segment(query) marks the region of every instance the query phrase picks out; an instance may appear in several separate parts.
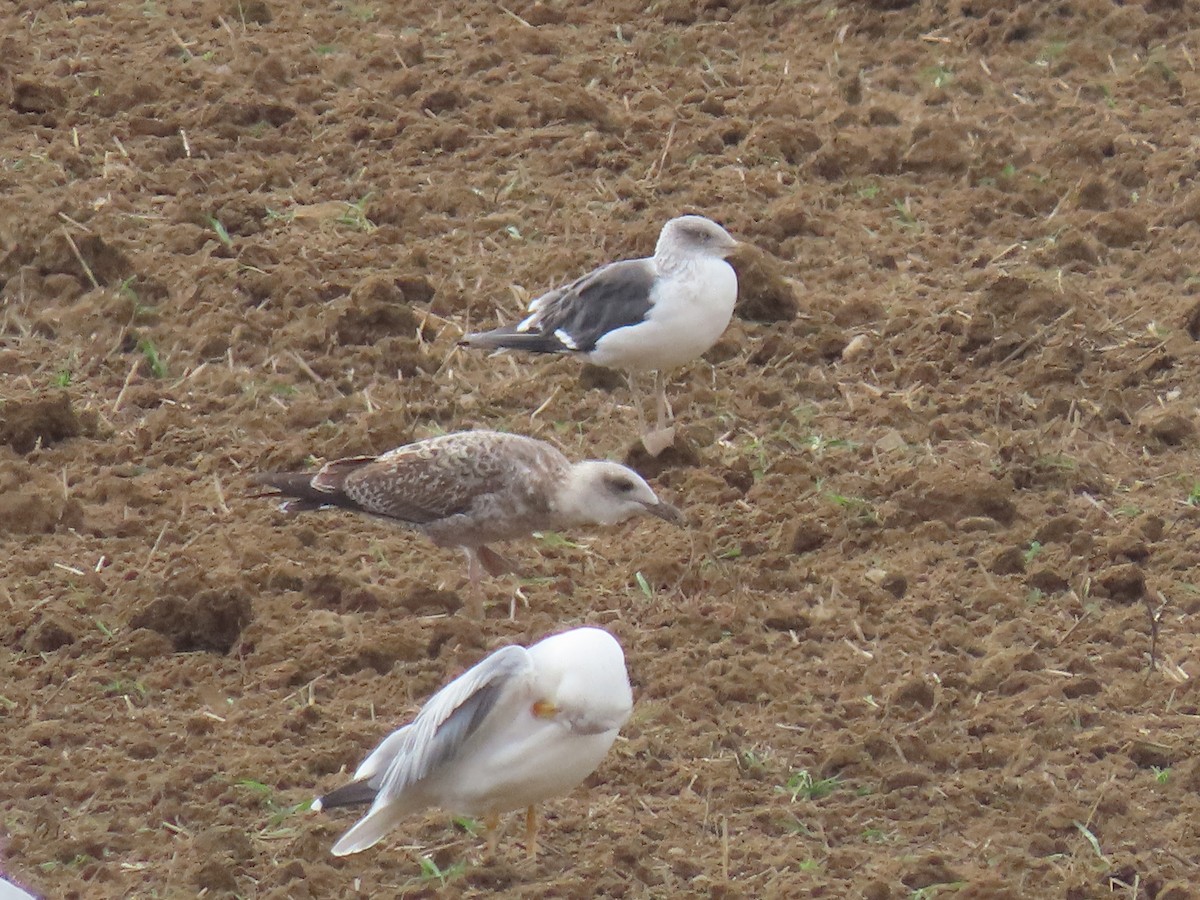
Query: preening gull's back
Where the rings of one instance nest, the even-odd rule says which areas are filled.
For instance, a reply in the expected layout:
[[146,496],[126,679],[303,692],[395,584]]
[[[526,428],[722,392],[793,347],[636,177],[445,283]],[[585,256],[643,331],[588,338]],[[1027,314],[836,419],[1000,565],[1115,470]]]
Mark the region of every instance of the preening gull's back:
[[411,722],[389,736],[361,763],[352,781],[320,798],[313,806],[320,809],[370,802],[372,807],[363,818],[336,842],[331,851],[338,856],[360,852],[373,846],[406,816],[433,805],[454,813],[485,817],[493,850],[499,814],[526,806],[527,850],[536,855],[536,804],[574,788],[599,766],[632,710],[632,694],[621,645],[603,629],[584,627],[553,635],[527,648],[513,645],[502,647],[437,692]]

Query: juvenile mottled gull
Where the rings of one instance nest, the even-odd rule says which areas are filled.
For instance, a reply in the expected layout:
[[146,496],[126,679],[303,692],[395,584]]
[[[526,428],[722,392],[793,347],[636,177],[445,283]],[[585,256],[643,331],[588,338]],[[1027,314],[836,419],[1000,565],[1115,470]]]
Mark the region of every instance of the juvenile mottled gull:
[[684,365],[707,351],[720,337],[730,321],[738,293],[737,275],[726,259],[738,244],[720,225],[702,216],[688,215],[671,219],[662,228],[653,257],[609,263],[565,286],[539,296],[529,304],[527,317],[517,324],[465,336],[460,343],[470,347],[577,355],[596,365],[627,371],[633,391],[633,373],[654,370],[657,404],[657,430],[646,436],[647,449],[668,447],[674,435],[668,427],[669,409],[662,372]]
[[328,462],[316,472],[263,474],[254,477],[255,483],[273,488],[289,499],[283,506],[289,513],[336,506],[399,521],[420,530],[438,546],[462,548],[468,558],[469,612],[479,618],[484,612],[479,584],[485,571],[498,576],[513,567],[487,544],[528,536],[536,531],[559,531],[583,525],[612,525],[643,513],[676,523],[682,518],[676,508],[662,501],[635,471],[614,462],[590,460],[573,464],[551,444],[517,435],[483,430],[453,433],[402,446],[377,457],[361,456]]
[[370,811],[332,846],[333,855],[343,856],[370,848],[403,818],[431,806],[460,814],[484,817],[489,829],[489,847],[494,849],[499,814],[526,806],[526,837],[529,856],[536,855],[536,804],[572,789],[599,766],[632,709],[632,696],[622,649],[614,637],[600,628],[583,627],[551,636],[528,648],[512,645],[499,649],[432,696],[412,722],[387,737],[358,768],[352,781],[313,802],[314,810],[370,802]]

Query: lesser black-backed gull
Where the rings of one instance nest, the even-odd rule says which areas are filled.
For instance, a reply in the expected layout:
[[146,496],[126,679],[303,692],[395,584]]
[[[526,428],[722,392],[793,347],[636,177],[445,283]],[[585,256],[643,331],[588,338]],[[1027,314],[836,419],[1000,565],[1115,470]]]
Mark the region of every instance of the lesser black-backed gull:
[[489,829],[489,848],[494,850],[499,814],[526,807],[526,847],[530,856],[536,855],[537,803],[572,790],[599,766],[632,710],[632,696],[622,649],[614,636],[601,629],[584,626],[549,637],[527,648],[513,645],[502,647],[436,693],[409,724],[388,736],[359,766],[352,781],[313,802],[315,809],[371,802],[370,811],[332,846],[333,855],[343,856],[368,849],[407,816],[431,806],[453,813],[484,817]]
[[654,455],[673,441],[663,372],[684,365],[707,351],[720,338],[730,320],[738,294],[737,274],[726,259],[738,244],[719,224],[699,215],[687,215],[671,219],[662,228],[653,257],[609,263],[569,284],[539,296],[528,304],[527,315],[520,323],[464,336],[461,343],[470,347],[575,355],[600,366],[626,371],[642,422],[644,417],[634,384],[634,373],[654,370],[657,405],[657,429],[643,437],[647,448]]
[[585,525],[613,525],[643,513],[676,523],[682,520],[676,508],[662,501],[635,471],[615,462],[595,460],[572,463],[558,450],[546,442],[514,434],[479,430],[444,435],[401,446],[378,457],[364,456],[330,461],[315,472],[261,474],[253,482],[273,488],[288,499],[284,506],[288,513],[337,506],[405,523],[426,534],[437,546],[462,548],[468,558],[469,612],[479,618],[484,613],[480,585],[484,572],[495,575],[514,570],[511,564],[487,545],[544,531],[558,531]]

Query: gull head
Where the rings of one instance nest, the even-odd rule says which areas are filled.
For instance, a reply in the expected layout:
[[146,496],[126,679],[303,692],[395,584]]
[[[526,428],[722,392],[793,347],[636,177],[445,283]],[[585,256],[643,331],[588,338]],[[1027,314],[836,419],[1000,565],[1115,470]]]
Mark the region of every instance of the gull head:
[[617,729],[627,720],[632,709],[632,695],[622,648],[613,636],[601,628],[581,627],[550,637],[529,648],[534,664],[536,691],[540,699],[533,704],[534,716],[545,719],[559,719],[573,731],[585,734],[596,734]]
[[714,256],[722,259],[727,257],[738,247],[738,242],[722,227],[710,219],[696,215],[686,215],[671,219],[662,228],[655,251],[656,258],[677,258],[687,256]]
[[625,466],[614,462],[592,460],[573,464],[555,498],[555,512],[569,524],[613,525],[635,516],[648,514],[676,524],[682,522],[682,516],[675,507],[660,500],[651,488],[637,473]]

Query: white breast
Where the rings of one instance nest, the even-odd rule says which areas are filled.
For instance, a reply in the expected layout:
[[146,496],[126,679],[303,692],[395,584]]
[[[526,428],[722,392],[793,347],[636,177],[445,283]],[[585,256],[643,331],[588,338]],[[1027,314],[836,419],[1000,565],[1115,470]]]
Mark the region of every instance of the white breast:
[[679,367],[699,357],[719,339],[729,323],[737,297],[737,277],[731,265],[722,259],[705,258],[688,265],[662,280],[655,290],[654,305],[645,321],[609,333],[599,340],[587,359],[596,365],[632,371],[667,370]]
[[438,774],[431,787],[436,796],[437,805],[462,813],[480,815],[526,807],[569,792],[598,767],[616,738],[617,729],[597,734],[577,734],[570,731],[560,722],[535,719],[525,711],[496,732],[478,736],[462,759]]

